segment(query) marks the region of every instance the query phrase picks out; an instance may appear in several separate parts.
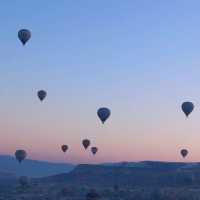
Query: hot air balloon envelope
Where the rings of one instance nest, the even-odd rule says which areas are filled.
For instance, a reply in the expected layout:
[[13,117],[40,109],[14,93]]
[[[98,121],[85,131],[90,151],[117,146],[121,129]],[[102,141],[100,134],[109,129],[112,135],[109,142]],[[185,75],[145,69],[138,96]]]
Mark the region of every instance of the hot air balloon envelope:
[[22,187],[24,187],[28,185],[29,184],[29,180],[27,176],[22,176],[19,178],[19,182]]
[[93,154],[94,155],[97,153],[98,149],[97,147],[91,147],[91,151]]
[[86,200],[98,200],[102,197],[95,191],[97,190],[91,189],[93,190],[89,190],[91,191],[87,193],[86,196]]
[[86,150],[88,148],[90,144],[90,140],[86,139],[85,138],[82,142],[83,145]]
[[47,92],[43,90],[42,90],[38,91],[37,95],[38,93],[38,99],[39,97],[40,101],[43,101],[47,95]]
[[25,45],[31,37],[31,31],[27,29],[22,29],[18,31],[18,37],[20,41],[21,41],[23,45]]
[[103,107],[101,108],[99,108],[97,112],[97,114],[103,124],[107,119],[108,119],[111,113],[110,109]]
[[68,149],[68,145],[62,145],[61,148],[63,152],[66,152]]
[[191,112],[192,112],[194,108],[194,104],[191,102],[184,102],[182,105],[182,110],[185,114],[187,117],[188,117]]
[[15,155],[16,158],[20,163],[26,158],[27,154],[25,150],[16,150]]
[[182,157],[185,158],[188,154],[188,150],[186,149],[182,149],[180,153],[181,153]]

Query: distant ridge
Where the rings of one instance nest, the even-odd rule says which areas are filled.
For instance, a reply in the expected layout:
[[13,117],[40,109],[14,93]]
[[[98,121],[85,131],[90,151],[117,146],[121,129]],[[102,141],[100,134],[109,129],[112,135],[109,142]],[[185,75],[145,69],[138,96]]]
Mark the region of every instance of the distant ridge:
[[30,160],[28,159],[24,161],[22,162],[24,163],[19,164],[14,157],[5,155],[0,155],[0,172],[6,172],[14,174],[17,176],[21,176],[23,175],[31,177],[43,177],[52,175],[60,173],[66,173],[70,171],[74,168],[74,165],[73,164],[63,163],[54,163],[43,161]]
[[148,168],[146,167],[155,168],[187,168],[191,168],[200,167],[200,163],[198,162],[179,162],[161,161],[140,161],[138,162],[126,162],[108,163],[103,163],[102,165],[104,166],[127,167]]
[[187,163],[171,162],[149,161],[143,161],[136,163],[126,163],[126,165],[118,163],[110,164],[93,165],[87,164],[82,164],[75,167],[72,171],[68,173],[64,173],[40,179],[40,181],[57,182],[57,183],[72,184],[74,185],[79,184],[88,186],[93,187],[97,186],[104,187],[111,187],[116,184],[120,185],[139,186],[146,186],[150,187],[157,186],[187,186],[192,184],[196,185],[200,185],[200,163]]

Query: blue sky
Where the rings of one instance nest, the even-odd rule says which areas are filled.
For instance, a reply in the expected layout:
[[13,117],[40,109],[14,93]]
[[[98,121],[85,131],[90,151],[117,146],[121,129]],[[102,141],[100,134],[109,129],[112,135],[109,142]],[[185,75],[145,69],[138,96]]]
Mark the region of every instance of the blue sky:
[[[84,137],[91,137],[96,145],[102,150],[94,162],[104,161],[137,160],[150,159],[179,160],[178,152],[182,146],[187,147],[193,152],[188,159],[192,161],[198,159],[198,121],[200,114],[198,107],[200,102],[199,97],[200,74],[199,62],[200,30],[199,25],[200,17],[199,12],[200,2],[196,0],[188,1],[129,0],[119,1],[109,0],[91,1],[46,1],[13,1],[9,0],[0,4],[0,20],[1,26],[0,39],[1,43],[0,47],[1,61],[0,59],[1,123],[0,134],[2,138],[0,152],[11,154],[17,148],[25,148],[29,150],[30,158],[60,161],[64,159],[60,152],[58,147],[65,141],[70,144],[74,150],[69,155],[69,161],[78,162],[93,162],[79,148],[80,140]],[[96,109],[101,106],[109,106],[112,111],[112,117],[103,129],[96,116]],[[195,104],[195,111],[187,122],[179,109],[183,100],[192,100]],[[22,28],[29,28],[32,32],[32,37],[25,47],[21,45],[17,37],[17,31]],[[35,94],[40,89],[46,89],[48,93],[45,103],[41,105]],[[115,152],[120,148],[120,154]]]

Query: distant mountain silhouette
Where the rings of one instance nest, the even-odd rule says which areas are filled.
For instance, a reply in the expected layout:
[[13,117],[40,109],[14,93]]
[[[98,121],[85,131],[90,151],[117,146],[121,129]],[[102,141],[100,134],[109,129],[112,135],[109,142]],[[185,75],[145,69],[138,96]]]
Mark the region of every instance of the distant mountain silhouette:
[[87,185],[91,187],[97,186],[98,187],[111,187],[114,185],[133,186],[180,186],[186,186],[192,184],[200,184],[200,163],[187,163],[165,162],[143,161],[144,162],[132,163],[120,163],[97,165],[78,165],[75,169],[68,173],[65,173],[40,179],[40,181],[56,182],[61,183],[76,185],[76,184]]
[[[27,160],[23,161],[21,164],[17,162],[15,158],[10,156],[0,155],[0,172],[6,172],[15,174],[17,176],[21,176],[38,177],[43,177],[52,175],[60,173],[66,173],[70,171],[74,168],[74,165],[66,163],[52,163],[43,161]],[[0,173],[0,177],[1,179],[1,175]]]
[[197,165],[199,163],[191,163],[175,162],[169,162],[153,161],[149,161],[133,162],[127,162],[123,161],[125,162],[111,163],[104,163],[101,165],[105,166],[109,166],[122,167],[126,167],[143,168],[168,168],[166,169],[171,168],[177,168],[193,166]]

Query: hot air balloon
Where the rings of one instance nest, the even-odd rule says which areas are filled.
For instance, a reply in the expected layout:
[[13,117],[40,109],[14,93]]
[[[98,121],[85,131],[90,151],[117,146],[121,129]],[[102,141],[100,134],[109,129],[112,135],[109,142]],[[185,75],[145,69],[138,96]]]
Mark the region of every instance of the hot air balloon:
[[16,150],[15,155],[16,158],[19,162],[20,163],[26,158],[27,154],[25,150]]
[[180,154],[181,152],[182,157],[185,158],[188,154],[188,150],[186,149],[181,149]]
[[22,29],[18,31],[18,37],[20,41],[21,41],[23,45],[25,45],[31,37],[31,31],[27,29]]
[[94,155],[97,153],[98,149],[97,147],[91,147],[91,151],[93,154]]
[[86,200],[96,200],[100,199],[100,195],[95,191],[97,190],[91,189],[90,192],[89,191],[86,195]]
[[29,180],[27,176],[22,176],[19,178],[19,182],[22,187],[24,187],[28,186],[29,182]]
[[86,139],[85,138],[82,142],[82,144],[86,150],[88,148],[90,144],[90,140]]
[[103,107],[101,108],[99,108],[97,112],[97,114],[103,124],[105,123],[105,122],[109,117],[111,113],[110,109]]
[[47,92],[43,90],[41,90],[37,92],[38,96],[38,98],[41,100],[39,101],[43,101],[47,95]]
[[194,104],[191,102],[184,102],[182,105],[182,110],[185,114],[187,118],[191,112],[192,112],[194,108]]
[[66,152],[68,149],[68,145],[62,145],[61,148],[63,152]]

